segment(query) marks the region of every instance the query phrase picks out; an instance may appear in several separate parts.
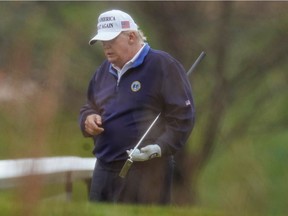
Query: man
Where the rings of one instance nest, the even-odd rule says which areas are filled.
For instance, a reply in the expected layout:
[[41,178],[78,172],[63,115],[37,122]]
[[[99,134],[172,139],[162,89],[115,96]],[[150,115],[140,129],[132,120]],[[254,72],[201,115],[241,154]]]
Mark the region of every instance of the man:
[[[93,137],[95,146],[93,152],[96,157],[97,161],[93,175],[90,194],[90,201],[136,203],[165,204],[169,203],[171,190],[173,165],[173,156],[186,142],[194,124],[194,108],[190,85],[185,71],[181,64],[168,54],[162,51],[152,49],[145,41],[145,37],[129,14],[118,10],[113,10],[102,13],[98,18],[97,33],[90,41],[91,45],[98,41],[102,44],[106,59],[93,75],[89,85],[87,103],[81,108],[79,122],[84,136]],[[161,111],[161,116],[137,150],[132,155],[133,164],[125,178],[120,178],[119,173],[129,154],[155,118]]]

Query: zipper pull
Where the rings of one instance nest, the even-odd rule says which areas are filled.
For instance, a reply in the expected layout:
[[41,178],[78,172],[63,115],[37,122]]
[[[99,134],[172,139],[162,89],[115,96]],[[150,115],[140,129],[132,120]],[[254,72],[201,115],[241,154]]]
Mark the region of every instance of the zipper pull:
[[117,79],[116,86],[116,92],[118,92],[119,87],[120,79]]

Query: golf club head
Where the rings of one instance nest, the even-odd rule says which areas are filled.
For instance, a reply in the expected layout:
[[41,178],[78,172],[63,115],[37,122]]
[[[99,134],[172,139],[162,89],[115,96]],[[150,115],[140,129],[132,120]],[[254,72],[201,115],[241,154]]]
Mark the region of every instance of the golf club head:
[[125,178],[129,170],[133,163],[133,162],[130,158],[128,159],[127,159],[119,174],[119,175],[121,178]]

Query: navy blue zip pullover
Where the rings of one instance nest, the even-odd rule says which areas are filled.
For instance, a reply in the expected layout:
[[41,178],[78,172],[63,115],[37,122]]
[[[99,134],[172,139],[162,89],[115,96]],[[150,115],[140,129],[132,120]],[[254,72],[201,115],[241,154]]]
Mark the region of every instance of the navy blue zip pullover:
[[161,112],[161,115],[157,122],[144,140],[142,146],[149,144],[157,144],[161,147],[162,156],[172,155],[184,145],[188,138],[194,125],[194,105],[191,91],[191,87],[184,69],[181,64],[166,52],[151,49],[147,43],[137,58],[133,63],[131,68],[122,76],[118,83],[118,76],[116,71],[107,60],[100,66],[91,79],[88,90],[88,103],[81,108],[80,113],[79,123],[84,136],[90,136],[85,131],[85,121],[87,116],[91,114],[99,114],[102,118],[102,126],[105,132],[93,137],[95,146],[93,152],[98,159],[106,163],[124,160],[128,157],[126,150],[132,149],[137,143],[158,114]]

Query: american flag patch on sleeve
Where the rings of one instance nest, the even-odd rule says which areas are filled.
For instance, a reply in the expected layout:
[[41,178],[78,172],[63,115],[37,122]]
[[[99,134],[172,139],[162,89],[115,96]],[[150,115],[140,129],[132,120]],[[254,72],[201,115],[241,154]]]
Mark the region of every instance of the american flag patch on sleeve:
[[128,21],[121,21],[121,25],[122,29],[130,28],[130,22]]
[[185,103],[186,106],[192,105],[191,104],[190,100],[186,100]]

